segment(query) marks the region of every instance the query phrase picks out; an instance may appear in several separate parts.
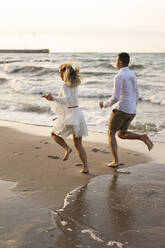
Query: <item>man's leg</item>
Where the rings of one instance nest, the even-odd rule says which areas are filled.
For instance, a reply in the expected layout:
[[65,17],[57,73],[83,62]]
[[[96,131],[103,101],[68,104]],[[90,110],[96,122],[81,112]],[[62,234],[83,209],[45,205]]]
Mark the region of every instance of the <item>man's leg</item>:
[[113,160],[112,162],[107,164],[108,167],[115,167],[119,166],[118,156],[117,151],[117,143],[115,135],[116,135],[116,131],[114,131],[108,130],[108,143],[109,143],[112,154]]
[[126,139],[139,140],[143,141],[147,146],[149,151],[153,148],[153,144],[151,140],[149,138],[147,134],[144,134],[142,135],[131,132],[125,131],[127,132],[124,132],[121,130],[118,131],[118,136],[122,139]]
[[113,110],[110,117],[108,124],[108,141],[112,155],[113,159],[111,163],[106,164],[107,166],[116,168],[115,167],[119,166],[118,156],[117,149],[117,143],[116,138],[115,136],[117,131],[120,129],[123,122],[123,119],[119,112],[117,110]]

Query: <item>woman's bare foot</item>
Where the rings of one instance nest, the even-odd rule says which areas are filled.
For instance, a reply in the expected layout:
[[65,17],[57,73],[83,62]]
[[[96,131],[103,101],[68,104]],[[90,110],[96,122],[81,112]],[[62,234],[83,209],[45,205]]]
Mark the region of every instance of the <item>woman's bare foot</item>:
[[63,161],[66,161],[69,157],[69,156],[72,151],[73,150],[69,147],[68,147],[63,158]]
[[144,136],[143,134],[143,139],[142,139],[144,143],[148,146],[148,150],[150,151],[153,147],[153,143],[152,142],[149,138],[147,134],[145,134]]
[[81,168],[83,169],[79,171],[82,173],[88,174],[89,172],[88,168],[86,167],[85,168]]
[[119,164],[121,163],[113,162],[113,161],[110,163],[106,163],[106,166],[113,168],[115,168],[121,165]]

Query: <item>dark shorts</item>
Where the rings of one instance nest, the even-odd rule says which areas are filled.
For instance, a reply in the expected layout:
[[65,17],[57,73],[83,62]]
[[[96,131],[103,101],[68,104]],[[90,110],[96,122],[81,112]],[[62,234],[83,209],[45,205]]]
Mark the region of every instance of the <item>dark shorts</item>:
[[116,109],[114,109],[111,114],[110,118],[108,122],[108,127],[111,131],[116,132],[119,130],[120,130],[124,133],[125,132],[127,132],[127,130],[131,122],[134,118],[136,114],[129,114]]

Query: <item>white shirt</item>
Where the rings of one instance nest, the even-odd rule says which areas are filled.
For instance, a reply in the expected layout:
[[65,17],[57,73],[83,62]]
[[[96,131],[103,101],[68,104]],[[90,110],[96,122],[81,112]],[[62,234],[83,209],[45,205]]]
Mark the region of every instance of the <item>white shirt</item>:
[[137,83],[137,79],[134,73],[127,67],[124,67],[120,69],[118,73],[114,78],[114,85],[113,89],[112,96],[108,101],[104,102],[103,108],[109,107],[118,102],[116,109],[131,114],[136,114],[136,106],[138,102],[139,95]]

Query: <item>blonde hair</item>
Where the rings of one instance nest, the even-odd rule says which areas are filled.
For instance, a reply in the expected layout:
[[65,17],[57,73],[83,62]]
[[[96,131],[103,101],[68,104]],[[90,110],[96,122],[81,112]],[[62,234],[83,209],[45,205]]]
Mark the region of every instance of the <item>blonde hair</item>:
[[63,79],[66,84],[70,87],[75,87],[81,84],[81,83],[80,67],[76,65],[75,70],[72,66],[72,63],[70,62],[67,63],[65,63],[60,66],[59,70],[60,74],[63,74]]

